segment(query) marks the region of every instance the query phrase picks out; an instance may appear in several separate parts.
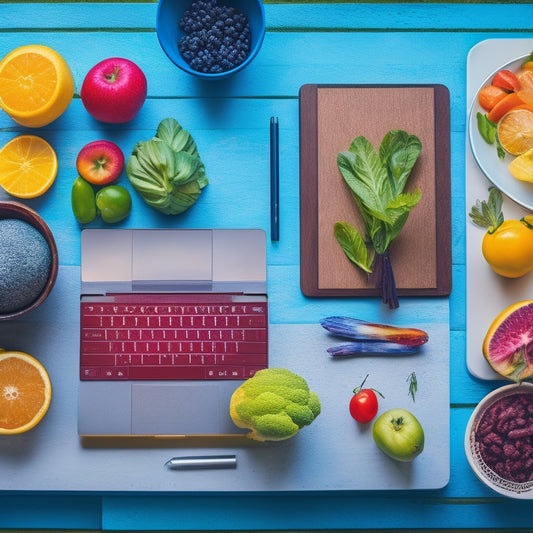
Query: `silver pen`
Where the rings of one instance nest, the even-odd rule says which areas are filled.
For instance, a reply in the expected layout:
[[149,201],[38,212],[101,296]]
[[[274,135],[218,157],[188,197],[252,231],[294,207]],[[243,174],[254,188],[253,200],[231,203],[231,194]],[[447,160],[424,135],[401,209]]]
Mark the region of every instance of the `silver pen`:
[[232,468],[236,468],[237,462],[235,455],[213,455],[211,456],[187,456],[175,457],[166,462],[165,464],[168,468],[181,470],[190,469],[211,469]]

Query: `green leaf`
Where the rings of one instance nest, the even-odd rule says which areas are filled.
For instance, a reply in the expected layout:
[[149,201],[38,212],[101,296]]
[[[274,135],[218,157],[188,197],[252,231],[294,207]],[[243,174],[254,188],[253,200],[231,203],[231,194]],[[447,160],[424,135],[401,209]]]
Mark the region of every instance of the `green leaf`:
[[407,180],[421,152],[422,146],[418,137],[414,135],[410,135],[401,130],[391,130],[384,138],[380,146],[379,153],[380,158],[387,168],[393,195],[397,195],[403,191]]
[[488,117],[480,112],[477,112],[476,116],[477,122],[478,130],[482,138],[489,144],[494,144],[496,137],[497,125],[488,119]]
[[191,155],[195,156],[198,155],[197,146],[189,132],[182,128],[182,127],[174,118],[168,118],[161,121],[156,132],[156,138],[164,142],[176,152],[184,151]]
[[369,252],[365,243],[359,231],[348,223],[344,222],[337,222],[334,226],[334,234],[341,247],[348,258],[355,264],[368,273],[372,272],[371,268],[374,256],[372,251]]
[[489,187],[489,198],[485,201],[477,200],[474,206],[472,206],[469,216],[474,224],[487,229],[488,233],[492,233],[504,222],[503,207],[503,198],[501,192],[495,187]]

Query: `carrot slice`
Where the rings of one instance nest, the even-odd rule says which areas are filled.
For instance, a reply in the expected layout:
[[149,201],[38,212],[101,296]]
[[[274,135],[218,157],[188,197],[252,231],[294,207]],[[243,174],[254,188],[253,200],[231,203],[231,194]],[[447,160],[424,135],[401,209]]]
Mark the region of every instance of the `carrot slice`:
[[501,100],[491,109],[487,115],[488,119],[493,122],[496,123],[508,112],[515,107],[526,103],[519,95],[518,93],[513,92],[508,94]]
[[478,102],[481,107],[486,111],[490,111],[495,105],[505,97],[508,93],[500,87],[497,87],[493,85],[488,85],[479,90],[478,96]]

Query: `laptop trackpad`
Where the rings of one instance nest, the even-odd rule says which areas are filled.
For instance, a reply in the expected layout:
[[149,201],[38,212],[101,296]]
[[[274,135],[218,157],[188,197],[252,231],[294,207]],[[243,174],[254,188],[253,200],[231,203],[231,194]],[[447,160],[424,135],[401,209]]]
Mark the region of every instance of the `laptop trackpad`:
[[237,388],[240,383],[231,382],[193,383],[178,382],[167,384],[148,383],[144,384],[132,384],[132,434],[137,435],[210,435],[233,434],[242,432],[233,423],[229,414],[229,403],[232,392]]

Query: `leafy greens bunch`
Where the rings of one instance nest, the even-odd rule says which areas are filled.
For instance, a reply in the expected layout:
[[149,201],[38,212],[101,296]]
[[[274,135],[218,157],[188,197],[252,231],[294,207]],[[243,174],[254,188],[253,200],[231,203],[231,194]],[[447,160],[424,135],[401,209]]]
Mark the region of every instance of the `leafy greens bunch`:
[[147,204],[165,214],[179,214],[185,211],[197,201],[203,188],[208,184],[204,165],[201,161],[195,141],[190,134],[174,118],[168,118],[161,121],[153,138],[147,141],[141,141],[136,144],[126,166],[126,172],[133,187],[143,198]]
[[421,152],[422,146],[418,137],[401,130],[391,130],[384,136],[377,154],[370,142],[363,135],[355,138],[347,151],[340,152],[337,156],[338,167],[351,192],[356,205],[362,217],[366,233],[364,238],[356,228],[345,222],[337,222],[334,227],[334,234],[347,257],[364,271],[374,275],[377,288],[381,291],[383,303],[388,304],[391,309],[399,307],[397,292],[389,251],[390,244],[397,237],[407,220],[409,214],[419,201],[422,193],[418,188],[411,193],[403,192],[407,180]]

